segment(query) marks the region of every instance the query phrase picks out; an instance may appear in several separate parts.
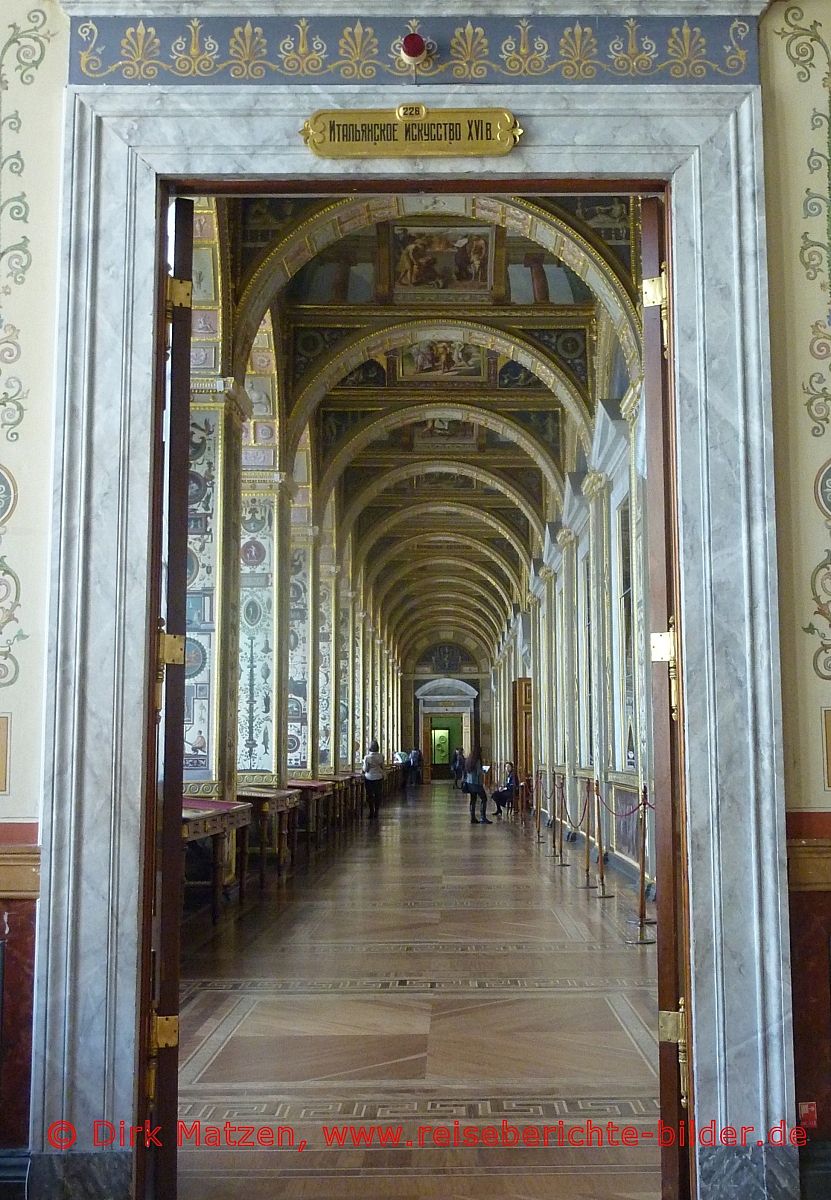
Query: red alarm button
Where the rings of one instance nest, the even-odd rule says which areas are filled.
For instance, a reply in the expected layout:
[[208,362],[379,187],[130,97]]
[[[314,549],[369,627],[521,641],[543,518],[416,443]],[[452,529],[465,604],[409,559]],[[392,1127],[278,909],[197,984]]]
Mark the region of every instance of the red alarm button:
[[401,46],[401,56],[409,65],[416,65],[422,62],[426,56],[426,45],[425,40],[419,33],[411,32],[402,39]]

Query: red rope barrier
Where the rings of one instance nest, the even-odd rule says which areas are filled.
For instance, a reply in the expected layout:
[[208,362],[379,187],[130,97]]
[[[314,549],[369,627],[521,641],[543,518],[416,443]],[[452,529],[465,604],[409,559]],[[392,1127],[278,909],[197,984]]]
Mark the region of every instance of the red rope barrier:
[[602,806],[608,810],[614,817],[622,816],[623,817],[630,816],[641,809],[641,803],[639,802],[633,807],[623,812],[621,812],[609,805],[598,790],[598,797]]
[[[566,821],[571,828],[577,832],[581,831],[589,800],[587,796],[576,824],[570,813],[566,796],[565,777],[559,780],[555,772],[553,779],[553,786],[550,792],[544,789],[541,782],[544,772],[537,772],[537,787],[541,790],[542,799],[548,802],[556,799],[558,792],[562,802],[562,810]],[[620,810],[609,804],[607,800],[598,791],[598,797],[602,806],[615,818],[620,817],[625,818],[635,814],[644,806],[655,811],[655,806],[648,798],[644,789],[644,799],[628,809]],[[532,798],[534,793],[534,786],[529,777]],[[554,819],[557,820],[555,812]]]

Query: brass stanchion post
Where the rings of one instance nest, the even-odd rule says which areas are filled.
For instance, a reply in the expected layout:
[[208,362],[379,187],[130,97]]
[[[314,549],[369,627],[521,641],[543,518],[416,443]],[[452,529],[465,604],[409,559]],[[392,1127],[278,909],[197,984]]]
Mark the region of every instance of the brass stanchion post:
[[[558,857],[558,865],[562,867],[570,864],[564,857],[563,840],[563,831],[566,819],[565,779],[565,775],[563,775],[559,791],[559,821],[557,829]],[[555,779],[555,812],[557,805],[557,795],[556,776]]]
[[538,768],[536,779],[536,792],[535,796],[536,812],[536,834],[538,843],[543,840],[543,836],[541,832],[542,790],[541,781],[542,777],[542,773]]
[[566,816],[565,775],[563,776],[560,787],[559,795],[560,803],[560,817],[558,829],[559,863],[560,866],[567,866],[569,861],[564,859],[564,853],[563,846],[564,840],[563,833]]
[[552,796],[554,803],[553,807],[551,824],[552,832],[552,842],[551,853],[545,856],[559,861],[562,853],[562,847],[558,850],[557,838],[558,834],[558,803],[557,776],[555,772],[553,775],[553,791]]
[[557,782],[557,776],[555,772],[553,775],[553,784],[554,790],[553,794],[554,804],[551,818],[552,840],[551,851],[546,857],[555,859],[559,858],[557,847]]
[[596,816],[596,831],[599,859],[599,870],[598,875],[599,881],[598,900],[605,900],[614,896],[614,892],[608,892],[606,888],[605,879],[604,847],[603,843],[602,826],[601,797],[599,781],[595,779],[594,784]]
[[625,939],[625,945],[643,945],[654,944],[657,939],[647,931],[647,926],[656,922],[646,917],[646,836],[647,814],[647,790],[644,784],[639,805],[640,836],[639,841],[639,908],[637,920],[628,922],[638,926],[637,936]]
[[591,837],[592,806],[591,800],[591,780],[586,779],[585,825],[585,883],[579,886],[581,890],[594,890],[597,886],[596,882],[591,882],[591,866],[590,859]]

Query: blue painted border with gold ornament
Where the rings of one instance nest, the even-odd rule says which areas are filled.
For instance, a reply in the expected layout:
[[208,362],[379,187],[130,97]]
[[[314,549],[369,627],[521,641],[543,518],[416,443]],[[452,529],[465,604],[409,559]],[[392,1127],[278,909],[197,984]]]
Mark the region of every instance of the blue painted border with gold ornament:
[[213,17],[204,19],[111,17],[72,19],[70,75],[71,84],[136,85],[258,85],[321,82],[350,85],[412,80],[412,73],[399,57],[400,42],[407,29],[416,29],[436,43],[437,51],[427,66],[419,69],[419,82],[426,85],[515,83],[598,84],[693,84],[758,83],[758,27],[755,18],[723,16],[634,17],[541,15],[517,20],[509,17],[432,18],[427,22],[410,21],[405,29],[398,18],[356,18],[345,25],[342,17]]

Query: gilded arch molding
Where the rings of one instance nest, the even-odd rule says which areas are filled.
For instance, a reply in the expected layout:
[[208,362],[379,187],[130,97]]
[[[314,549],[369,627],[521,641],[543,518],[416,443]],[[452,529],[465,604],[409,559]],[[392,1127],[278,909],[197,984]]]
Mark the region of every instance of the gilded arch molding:
[[591,416],[582,389],[548,356],[538,347],[519,336],[480,322],[432,316],[421,320],[410,320],[360,333],[357,337],[341,343],[301,380],[287,422],[287,443],[290,456],[326,394],[350,372],[371,356],[427,339],[454,340],[496,351],[531,370],[552,393],[576,426],[587,450],[591,439]]
[[401,626],[401,646],[406,646],[408,641],[429,629],[436,629],[439,624],[447,629],[460,630],[476,634],[486,647],[489,647],[491,658],[495,658],[498,641],[487,627],[458,608],[438,608],[428,617],[411,617],[406,624]]
[[[486,542],[481,542],[467,533],[455,532],[453,536],[454,543],[461,545],[485,556],[503,573],[512,590],[512,603],[519,603],[524,593],[520,579],[510,562],[501,555],[496,548]],[[365,570],[364,584],[368,591],[374,588],[375,581],[390,562],[397,558],[409,547],[427,544],[429,549],[431,535],[420,533],[399,542],[389,548]],[[446,543],[437,543],[446,551]]]
[[396,639],[399,626],[406,612],[411,611],[414,605],[428,609],[435,603],[443,603],[448,600],[467,608],[474,596],[479,615],[493,621],[495,630],[500,631],[506,625],[506,616],[492,596],[479,581],[467,581],[463,573],[454,575],[445,577],[440,581],[428,577],[414,581],[410,588],[402,589],[401,595],[385,610],[385,618],[392,640]]
[[541,518],[532,505],[521,492],[506,480],[490,471],[467,462],[438,459],[417,461],[393,468],[381,475],[355,497],[344,514],[339,525],[339,536],[348,537],[361,511],[390,487],[411,477],[427,474],[453,474],[471,478],[499,491],[514,503],[526,518],[540,545],[544,544],[544,526]]
[[411,644],[406,657],[402,658],[402,670],[404,674],[413,675],[417,669],[419,660],[424,653],[433,646],[442,643],[449,643],[463,649],[474,659],[479,675],[488,673],[491,668],[492,657],[486,645],[479,637],[472,634],[447,631],[447,637],[443,636],[446,630],[433,627],[416,638]]
[[445,516],[458,516],[465,517],[476,523],[484,524],[491,530],[510,542],[526,569],[530,564],[530,556],[527,548],[523,546],[514,529],[493,514],[456,501],[444,501],[440,502],[424,502],[392,513],[368,533],[354,549],[355,559],[362,563],[366,561],[366,557],[374,542],[388,533],[397,525],[405,521],[426,517],[439,518]]
[[640,324],[635,306],[616,270],[599,250],[563,220],[521,197],[477,195],[382,195],[352,198],[327,203],[284,236],[267,254],[245,284],[236,310],[234,364],[236,368],[243,365],[263,312],[288,281],[320,251],[348,234],[381,222],[437,214],[464,217],[499,226],[535,242],[558,258],[585,282],[606,311],[621,344],[632,380],[640,373]]
[[[322,504],[330,494],[342,473],[362,451],[381,435],[401,426],[427,419],[439,418],[464,421],[482,426],[509,438],[519,446],[542,472],[555,497],[562,503],[564,481],[556,461],[542,445],[536,441],[526,429],[507,416],[479,406],[462,403],[438,403],[434,402],[394,407],[358,427],[330,462],[318,485],[318,495]],[[550,520],[555,514],[548,514]]]
[[[391,589],[409,576],[415,568],[423,571],[427,566],[447,571],[448,577],[452,577],[454,571],[459,569],[459,559],[448,556],[432,557],[421,564],[406,564],[396,571],[384,577],[383,586],[375,590],[376,602],[383,608],[385,598]],[[512,599],[501,581],[478,562],[464,562],[464,570],[473,573],[487,581],[489,587],[496,591],[505,605],[506,612],[510,614],[512,607]]]
[[401,645],[405,644],[408,638],[414,638],[419,631],[438,628],[463,629],[478,635],[483,644],[489,648],[491,656],[495,657],[499,639],[473,615],[468,611],[438,608],[426,616],[422,614],[412,618],[410,622],[402,628],[400,635]]
[[[460,615],[464,610],[454,606],[451,598],[431,608],[425,613],[420,611],[402,614],[400,625],[400,632],[395,635],[402,646],[406,646],[411,634],[414,625],[425,619],[435,624],[441,613],[443,619],[452,624],[458,624]],[[472,619],[470,623],[478,628],[489,644],[494,645],[498,644],[501,630],[494,627],[492,619],[483,613]]]

